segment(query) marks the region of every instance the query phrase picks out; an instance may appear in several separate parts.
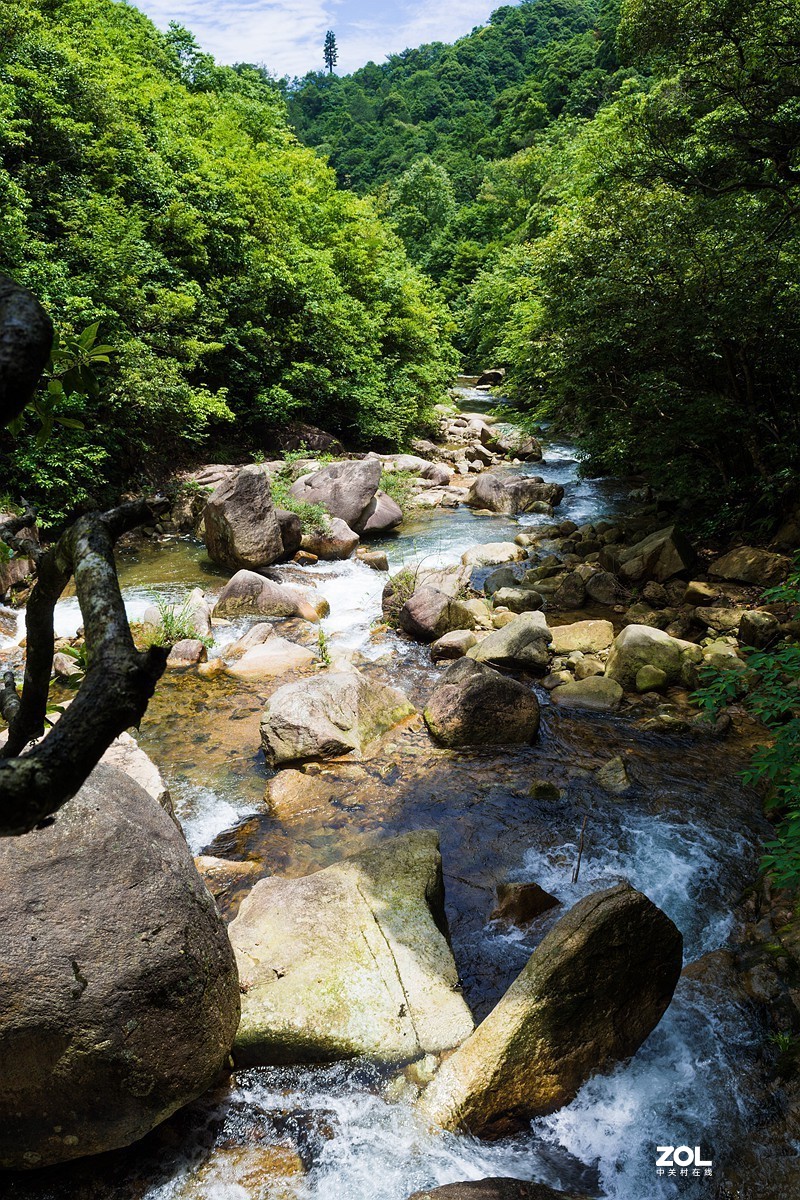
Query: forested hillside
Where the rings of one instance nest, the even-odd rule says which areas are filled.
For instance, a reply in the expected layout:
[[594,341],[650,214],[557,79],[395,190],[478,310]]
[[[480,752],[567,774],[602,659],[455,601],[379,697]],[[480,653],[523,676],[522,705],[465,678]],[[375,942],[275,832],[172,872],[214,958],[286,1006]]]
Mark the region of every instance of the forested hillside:
[[283,101],[257,70],[220,68],[179,28],[164,37],[137,9],[107,0],[13,0],[0,8],[0,269],[34,289],[67,339],[99,321],[101,340],[113,347],[98,398],[87,404],[76,395],[59,412],[71,423],[43,448],[3,433],[4,491],[24,480],[26,493],[46,498],[46,511],[54,517],[110,490],[160,460],[168,461],[211,436],[257,447],[268,429],[296,416],[319,421],[354,442],[400,443],[452,376],[455,360],[445,335],[447,316],[426,282],[409,266],[399,239],[376,217],[372,204],[336,187],[335,175],[314,153],[301,147],[287,126]]
[[342,180],[358,190],[372,188],[414,258],[440,288],[457,320],[456,341],[469,366],[505,365],[510,392],[537,417],[553,416],[579,434],[596,470],[644,471],[657,486],[722,525],[769,516],[794,495],[797,466],[800,339],[796,282],[800,273],[800,5],[797,0],[605,0],[601,4],[527,0],[494,12],[488,25],[451,46],[422,47],[341,79],[308,76],[289,98],[293,121],[307,142],[328,153]]

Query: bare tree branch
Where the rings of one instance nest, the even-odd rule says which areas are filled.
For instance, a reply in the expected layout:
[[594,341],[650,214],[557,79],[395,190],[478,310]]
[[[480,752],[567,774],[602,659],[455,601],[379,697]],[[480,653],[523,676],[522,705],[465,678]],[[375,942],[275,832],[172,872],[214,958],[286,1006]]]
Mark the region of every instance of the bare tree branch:
[[4,275],[0,275],[0,426],[7,424],[22,412],[31,399],[36,385],[49,357],[53,336],[52,322],[32,293]]
[[[24,684],[16,713],[6,685],[3,692],[5,710],[11,705],[9,739],[0,762],[0,836],[27,833],[57,810],[75,794],[113,740],[126,729],[139,723],[165,666],[168,650],[157,646],[140,653],[134,645],[118,583],[113,552],[114,541],[123,532],[154,519],[153,507],[144,502],[133,502],[106,513],[82,516],[40,560],[37,582],[27,608],[28,654]],[[54,607],[72,574],[83,618],[88,664],[85,679],[72,703],[48,735],[22,754],[21,750],[43,732],[54,644],[53,621]]]

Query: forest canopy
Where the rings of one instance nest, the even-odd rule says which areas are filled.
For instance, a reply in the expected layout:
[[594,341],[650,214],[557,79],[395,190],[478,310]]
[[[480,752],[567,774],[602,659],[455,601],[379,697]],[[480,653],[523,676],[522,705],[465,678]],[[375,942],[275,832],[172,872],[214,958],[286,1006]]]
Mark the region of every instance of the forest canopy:
[[163,35],[135,8],[108,0],[11,0],[0,8],[0,269],[34,290],[67,340],[99,322],[101,341],[112,346],[98,398],[69,397],[61,414],[71,423],[44,446],[3,434],[4,488],[45,501],[45,516],[53,521],[86,504],[100,502],[147,466],[171,462],[211,437],[257,447],[269,430],[292,418],[321,422],[353,443],[399,445],[443,392],[457,364],[447,336],[449,317],[427,281],[409,264],[400,240],[377,215],[373,204],[337,187],[334,173],[290,131],[280,96],[261,70],[218,66],[182,27]]

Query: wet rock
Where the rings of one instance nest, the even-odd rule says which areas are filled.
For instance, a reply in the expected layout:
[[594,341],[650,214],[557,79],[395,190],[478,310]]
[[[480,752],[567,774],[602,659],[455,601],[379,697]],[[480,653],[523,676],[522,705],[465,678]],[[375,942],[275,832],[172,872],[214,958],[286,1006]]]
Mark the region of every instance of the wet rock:
[[282,686],[270,697],[261,720],[261,741],[268,763],[274,766],[286,762],[335,757],[355,751],[360,752],[378,737],[416,711],[403,692],[368,679],[356,670],[328,671],[313,678]]
[[517,561],[526,558],[524,549],[512,542],[495,542],[473,546],[462,554],[461,561],[465,566],[489,566]]
[[319,559],[327,561],[348,559],[359,545],[360,537],[341,518],[332,517],[325,528],[321,527],[306,531],[303,535],[301,545],[304,550],[313,554]]
[[291,494],[299,501],[310,504],[320,505],[333,517],[341,519],[356,533],[361,533],[374,510],[373,502],[378,491],[382,470],[381,461],[376,457],[368,457],[362,460],[336,462],[297,480],[291,487]]
[[515,458],[525,461],[540,461],[543,457],[541,445],[537,439],[517,426],[504,423],[499,423],[490,428],[489,437],[485,444],[492,450],[503,455],[508,458]]
[[501,566],[489,573],[483,581],[483,589],[486,596],[492,597],[499,590],[503,588],[512,588],[517,586],[519,582],[518,576],[514,568],[510,566]]
[[594,777],[599,786],[608,793],[619,796],[626,794],[631,789],[631,782],[628,776],[624,760],[621,756],[615,756],[595,771]]
[[672,637],[661,630],[642,625],[633,624],[626,627],[615,639],[606,665],[606,677],[616,681],[627,691],[635,691],[637,674],[643,666],[655,666],[664,672],[669,686],[686,680],[687,668],[702,661],[702,652],[698,646]]
[[505,376],[505,368],[495,368],[493,369],[488,369],[482,372],[477,379],[475,385],[476,387],[493,386],[498,386],[502,383]]
[[228,674],[241,678],[257,679],[274,677],[293,671],[308,670],[317,660],[316,655],[307,648],[276,635],[266,640],[263,644],[254,646],[246,650],[244,654],[226,667]]
[[197,639],[182,639],[171,647],[166,666],[170,669],[186,669],[206,661],[208,657],[207,647],[204,641]]
[[651,664],[647,664],[639,669],[635,678],[636,692],[645,693],[653,691],[660,691],[666,687],[668,679],[666,672]]
[[256,884],[230,928],[242,980],[242,1020],[235,1046],[236,1062],[242,1065],[331,1061],[359,1056],[386,1063],[408,1061],[426,1053],[438,1053],[460,1044],[473,1028],[472,1018],[459,992],[456,968],[448,945],[438,835],[430,830],[403,835],[300,879],[264,878]]
[[497,884],[497,903],[490,915],[490,921],[498,921],[523,928],[535,921],[542,914],[559,905],[560,901],[535,883],[514,883]]
[[363,550],[357,553],[358,561],[373,570],[381,572],[388,572],[389,568],[388,558],[385,552]]
[[282,559],[291,559],[301,547],[303,534],[303,526],[300,517],[292,511],[276,508],[275,511],[279,526],[283,545]]
[[518,614],[523,612],[540,610],[544,605],[544,599],[541,593],[532,588],[518,586],[514,587],[502,587],[496,591],[493,598],[496,605],[505,607],[510,611]]
[[739,626],[739,639],[742,644],[759,649],[764,649],[777,638],[780,628],[780,624],[777,618],[770,612],[759,610],[745,610],[742,614]]
[[268,639],[274,635],[274,627],[268,621],[261,621],[254,625],[240,638],[225,649],[225,660],[240,656],[248,650],[264,644]]
[[753,547],[741,546],[715,560],[709,569],[709,573],[715,578],[726,581],[739,582],[767,587],[781,583],[788,573],[790,563],[786,557]]
[[437,662],[458,659],[464,656],[477,642],[475,634],[470,630],[456,630],[448,633],[437,640],[431,647],[431,657],[433,662]]
[[544,1184],[516,1179],[498,1178],[487,1178],[482,1180],[450,1184],[423,1190],[414,1193],[408,1200],[588,1200],[585,1196],[555,1190]]
[[239,989],[234,959],[224,926],[196,870],[186,842],[167,814],[145,791],[118,770],[101,764],[47,827],[21,837],[0,839],[0,867],[5,901],[0,916],[3,950],[0,978],[0,1164],[6,1168],[33,1168],[129,1145],[208,1088],[226,1063],[239,1018]]
[[530,743],[536,735],[539,725],[539,705],[534,693],[523,685],[469,658],[463,658],[447,669],[431,696],[424,711],[424,719],[434,740],[449,747]]
[[620,562],[626,577],[632,580],[646,578],[662,583],[690,570],[694,564],[696,556],[689,542],[674,525],[654,532],[634,545],[623,550],[620,555]]
[[601,620],[589,620],[551,627],[552,637],[552,649],[554,654],[568,654],[574,651],[593,653],[607,649],[611,646],[614,636],[613,624],[609,621]]
[[595,711],[613,711],[619,707],[623,694],[622,686],[606,676],[596,675],[562,684],[551,691],[551,700],[560,707],[584,709]]
[[221,482],[209,498],[203,515],[204,537],[207,551],[213,562],[234,571],[241,569],[254,570],[265,567],[279,560],[285,554],[279,519],[273,503],[268,475],[261,466],[254,465],[242,468]]
[[537,669],[545,668],[550,662],[552,634],[542,613],[537,611],[520,614],[509,623],[491,633],[468,652],[470,657],[480,662]]
[[475,619],[463,602],[453,598],[431,587],[424,586],[416,589],[400,610],[399,619],[400,628],[416,640],[423,642],[431,642],[454,630],[473,629],[476,624]]
[[214,610],[214,616],[234,617],[238,616],[299,617],[315,623],[330,610],[327,603],[322,597],[264,577],[251,571],[238,571],[224,587],[217,600]]
[[645,896],[625,883],[589,896],[574,906],[549,932],[502,1000],[470,1037],[444,1062],[420,1101],[421,1113],[433,1124],[452,1130],[462,1128],[481,1137],[501,1137],[525,1127],[532,1118],[552,1112],[568,1103],[591,1075],[633,1055],[660,1020],[670,1001],[681,971],[682,937],[671,921]]
[[207,888],[218,904],[227,902],[234,893],[252,885],[255,879],[261,875],[263,868],[257,861],[236,861],[208,855],[195,856],[195,865]]

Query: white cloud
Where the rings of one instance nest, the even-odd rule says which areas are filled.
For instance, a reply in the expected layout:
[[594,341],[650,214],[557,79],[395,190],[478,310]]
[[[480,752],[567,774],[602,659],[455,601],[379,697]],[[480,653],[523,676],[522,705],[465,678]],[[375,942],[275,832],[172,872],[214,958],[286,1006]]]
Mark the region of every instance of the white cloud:
[[139,0],[139,7],[164,29],[172,19],[192,30],[201,46],[222,62],[250,61],[265,64],[275,74],[293,76],[322,68],[322,46],[326,29],[336,30],[339,53],[338,72],[350,72],[370,60],[382,62],[387,55],[430,41],[453,41],[485,21],[494,5],[490,0],[452,0],[446,5],[424,0],[409,0],[401,4],[387,0],[365,6],[361,0],[218,0]]

